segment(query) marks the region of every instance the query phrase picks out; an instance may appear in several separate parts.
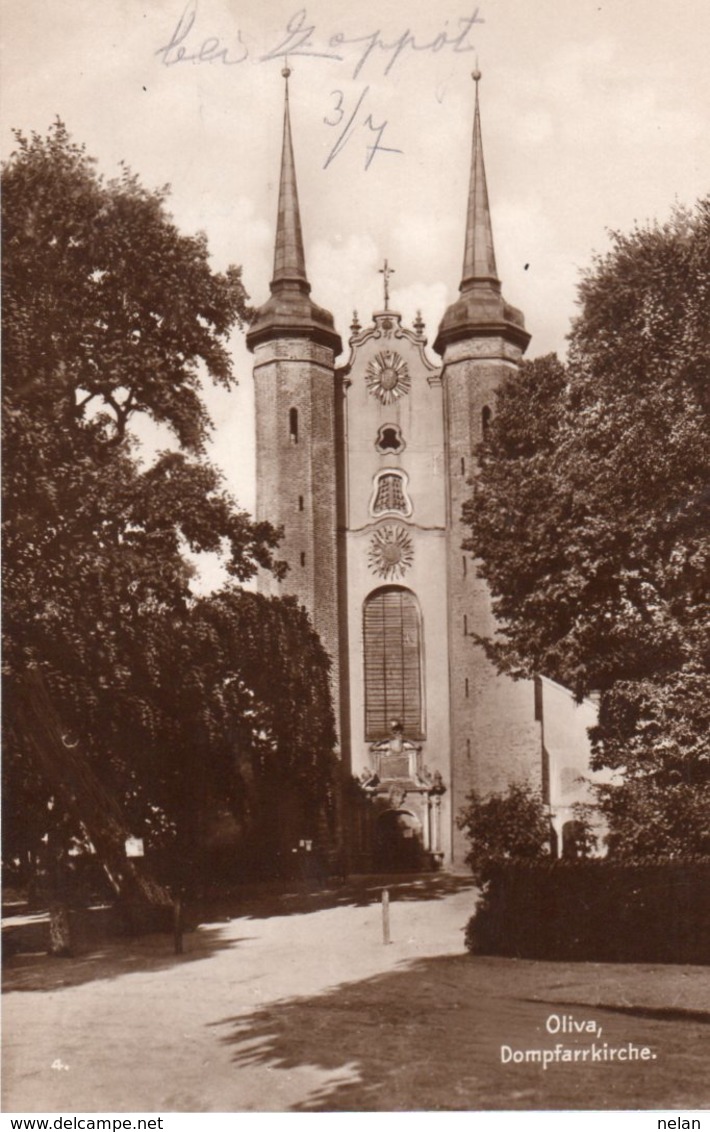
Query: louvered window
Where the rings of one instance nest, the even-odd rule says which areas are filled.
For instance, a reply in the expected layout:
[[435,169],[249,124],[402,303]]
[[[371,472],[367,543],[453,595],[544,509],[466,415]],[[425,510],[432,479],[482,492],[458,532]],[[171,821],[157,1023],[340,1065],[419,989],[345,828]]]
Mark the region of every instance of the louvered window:
[[421,626],[417,600],[410,591],[397,587],[384,587],[373,594],[365,601],[363,618],[365,683],[365,717],[366,739],[373,742],[390,736],[390,722],[395,719],[401,720],[406,738],[423,738],[421,650]]
[[412,513],[412,504],[407,492],[406,483],[406,474],[397,470],[387,470],[377,474],[375,478],[373,493],[370,504],[371,513],[374,517],[390,513],[400,514],[408,518]]
[[391,473],[382,476],[379,480],[376,498],[373,509],[375,514],[387,512],[398,512],[404,514],[408,513],[403,490],[401,476]]

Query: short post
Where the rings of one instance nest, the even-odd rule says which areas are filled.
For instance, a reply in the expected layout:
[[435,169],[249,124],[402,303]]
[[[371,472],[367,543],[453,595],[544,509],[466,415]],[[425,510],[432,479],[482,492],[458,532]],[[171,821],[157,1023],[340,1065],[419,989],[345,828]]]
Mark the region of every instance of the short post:
[[180,895],[174,896],[173,909],[174,945],[174,951],[176,955],[183,954],[183,910],[182,899]]
[[385,945],[390,944],[390,923],[389,900],[389,891],[385,888],[382,892],[382,919],[383,941]]

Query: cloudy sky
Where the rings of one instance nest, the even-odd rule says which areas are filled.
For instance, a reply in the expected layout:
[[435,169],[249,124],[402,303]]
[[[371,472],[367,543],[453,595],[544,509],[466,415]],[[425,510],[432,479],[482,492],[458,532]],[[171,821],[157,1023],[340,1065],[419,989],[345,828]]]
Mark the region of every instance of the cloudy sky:
[[[172,184],[171,210],[183,231],[206,231],[216,267],[242,263],[247,287],[256,304],[267,298],[272,256],[283,98],[282,52],[290,52],[292,119],[308,271],[316,301],[332,310],[345,340],[355,307],[363,324],[382,303],[380,268],[385,255],[393,268],[392,304],[409,324],[420,308],[431,338],[460,281],[474,88],[470,73],[479,62],[484,145],[499,270],[505,297],[523,310],[532,338],[528,356],[564,349],[579,273],[607,244],[606,230],[668,216],[675,200],[691,204],[710,187],[710,6],[703,0],[479,0],[358,0],[311,0],[301,9],[298,0],[155,0],[3,0],[2,154],[12,150],[11,126],[43,133],[58,114],[110,177],[123,158],[149,187]],[[234,336],[238,392],[209,395],[216,426],[214,452],[241,504],[253,506],[253,420],[249,354]]]

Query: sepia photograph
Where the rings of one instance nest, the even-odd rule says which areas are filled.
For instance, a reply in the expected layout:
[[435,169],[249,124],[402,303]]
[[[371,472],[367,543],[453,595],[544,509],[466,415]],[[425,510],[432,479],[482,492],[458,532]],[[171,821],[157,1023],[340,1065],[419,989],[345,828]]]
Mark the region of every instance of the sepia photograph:
[[648,1129],[703,1127],[710,1102],[710,12],[702,0],[379,0],[13,0],[1,0],[3,749],[2,768],[2,1107],[11,1128],[175,1129],[187,1113],[222,1129],[238,1114],[455,1114],[538,1130],[540,1115],[645,1117]]

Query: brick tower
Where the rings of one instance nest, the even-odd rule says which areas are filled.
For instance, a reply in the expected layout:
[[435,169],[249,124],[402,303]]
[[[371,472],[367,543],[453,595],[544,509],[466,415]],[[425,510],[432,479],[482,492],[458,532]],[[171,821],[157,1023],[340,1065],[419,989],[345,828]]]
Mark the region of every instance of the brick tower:
[[254,356],[256,438],[257,518],[283,527],[284,535],[279,552],[290,566],[282,583],[265,573],[259,579],[260,591],[279,595],[294,594],[305,605],[333,662],[333,685],[336,705],[339,691],[336,538],[336,483],[334,361],[342,346],[330,313],[312,302],[305,264],[290,123],[288,87],[289,69],[284,67],[285,91],[283,138],[273,276],[270,297],[258,310],[247,336],[247,346]]
[[[534,720],[534,698],[532,682],[516,682],[497,673],[471,635],[491,636],[496,630],[486,583],[478,577],[474,562],[461,549],[468,530],[461,523],[462,504],[470,495],[476,445],[480,442],[493,412],[495,388],[519,363],[530,339],[521,312],[504,301],[497,273],[483,155],[479,105],[480,71],[473,74],[476,86],[471,169],[460,297],[445,312],[433,347],[443,360],[442,378],[448,497],[447,536],[447,569],[450,691],[452,812],[455,817],[471,787],[482,793],[504,789],[512,779],[528,779],[537,761],[539,738]],[[465,840],[453,826],[453,859],[463,857]]]

